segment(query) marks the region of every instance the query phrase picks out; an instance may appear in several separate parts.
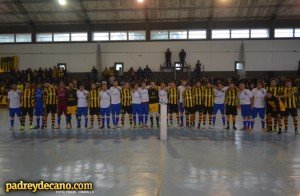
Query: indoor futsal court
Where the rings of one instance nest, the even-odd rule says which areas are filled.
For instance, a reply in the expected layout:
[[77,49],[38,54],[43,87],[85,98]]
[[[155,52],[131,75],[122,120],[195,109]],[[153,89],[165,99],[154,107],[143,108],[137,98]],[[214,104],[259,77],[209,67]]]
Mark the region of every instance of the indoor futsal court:
[[300,196],[300,11],[300,1],[296,0],[0,0],[0,195],[86,195],[109,196]]

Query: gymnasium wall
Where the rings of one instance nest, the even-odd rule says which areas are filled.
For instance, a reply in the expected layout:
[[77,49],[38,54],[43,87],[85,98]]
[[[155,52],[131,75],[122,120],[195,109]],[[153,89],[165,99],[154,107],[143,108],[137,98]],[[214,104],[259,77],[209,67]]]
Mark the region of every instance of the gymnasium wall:
[[[103,67],[113,66],[114,62],[124,62],[126,71],[132,66],[136,69],[140,66],[144,67],[147,63],[153,71],[159,71],[159,67],[164,61],[164,52],[166,48],[170,48],[172,52],[172,61],[178,61],[178,52],[183,48],[187,53],[187,64],[194,65],[199,58],[205,66],[205,71],[234,71],[234,62],[239,60],[240,47],[242,42],[241,40],[230,40],[220,41],[215,40],[211,41],[168,41],[146,42],[107,42],[101,43],[102,61]],[[97,59],[97,43],[57,43],[53,44],[28,44],[0,45],[0,57],[5,56],[18,55],[20,59],[20,69],[44,67],[52,67],[58,63],[67,63],[68,72],[89,72],[93,65],[96,65]],[[298,69],[298,62],[300,59],[300,40],[248,40],[244,42],[245,49],[246,71],[293,71]]]

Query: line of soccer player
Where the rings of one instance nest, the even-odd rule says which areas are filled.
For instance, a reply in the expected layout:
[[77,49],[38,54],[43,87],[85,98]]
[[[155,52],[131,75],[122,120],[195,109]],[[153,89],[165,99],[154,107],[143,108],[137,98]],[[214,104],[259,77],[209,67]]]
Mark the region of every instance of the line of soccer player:
[[[154,118],[158,128],[159,126],[159,100],[164,99],[168,101],[168,126],[173,126],[176,124],[173,119],[175,118],[180,126],[195,127],[195,113],[199,114],[199,122],[196,128],[214,128],[216,123],[216,117],[219,110],[222,116],[222,122],[225,129],[230,129],[230,121],[232,121],[232,129],[237,130],[236,123],[238,106],[240,105],[243,122],[243,130],[252,131],[254,126],[254,120],[258,115],[261,120],[262,131],[272,131],[277,130],[280,135],[284,129],[286,132],[288,128],[288,117],[292,115],[296,135],[297,134],[298,119],[297,108],[297,88],[292,86],[291,80],[287,80],[284,87],[278,87],[275,80],[271,81],[269,87],[263,88],[263,82],[258,82],[256,88],[250,90],[245,88],[245,84],[241,81],[237,87],[234,83],[230,83],[225,88],[221,82],[214,86],[208,81],[204,83],[197,82],[193,85],[183,80],[177,88],[175,82],[171,82],[167,85],[162,82],[158,87],[153,81],[147,87],[146,83],[130,85],[129,83],[125,83],[121,88],[116,80],[113,86],[109,88],[106,83],[102,83],[100,87],[95,84],[91,84],[91,89],[89,92],[85,90],[83,85],[79,85],[79,89],[75,89],[73,83],[69,84],[67,88],[62,81],[57,87],[47,81],[43,87],[41,83],[34,87],[30,83],[26,83],[23,91],[18,90],[17,85],[13,84],[11,89],[8,93],[11,129],[13,129],[15,115],[20,116],[21,130],[25,129],[25,118],[28,114],[30,118],[30,129],[46,129],[48,116],[50,113],[52,125],[52,128],[60,129],[62,115],[66,115],[66,128],[72,128],[72,116],[76,116],[77,122],[77,128],[81,128],[81,118],[84,117],[84,127],[88,128],[88,110],[90,117],[90,129],[94,128],[94,122],[96,121],[101,129],[105,128],[105,122],[108,129],[113,128],[124,127],[125,114],[129,114],[129,123],[131,127],[147,127],[149,114],[151,127],[154,127]],[[33,128],[33,115],[36,115],[36,126]],[[57,124],[55,127],[55,116],[57,113]],[[118,122],[121,113],[121,123]],[[208,124],[206,124],[207,120],[208,115]]]

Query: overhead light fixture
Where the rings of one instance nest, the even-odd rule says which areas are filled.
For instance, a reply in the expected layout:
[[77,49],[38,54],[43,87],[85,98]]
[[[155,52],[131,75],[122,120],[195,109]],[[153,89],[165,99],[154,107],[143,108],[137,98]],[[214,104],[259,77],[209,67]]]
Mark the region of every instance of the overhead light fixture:
[[143,0],[137,0],[138,3],[143,3],[145,1]]
[[66,5],[66,0],[58,0],[58,3],[63,6]]

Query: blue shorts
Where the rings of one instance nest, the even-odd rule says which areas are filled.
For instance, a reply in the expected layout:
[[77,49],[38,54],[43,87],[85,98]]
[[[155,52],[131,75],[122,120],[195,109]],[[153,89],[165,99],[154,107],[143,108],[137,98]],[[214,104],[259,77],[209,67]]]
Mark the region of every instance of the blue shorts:
[[21,109],[19,108],[11,108],[10,107],[9,112],[10,117],[14,117],[16,114],[19,118],[21,115]]
[[43,116],[44,114],[44,108],[42,107],[36,107],[35,106],[34,111],[35,116]]
[[253,108],[252,113],[252,117],[253,119],[257,117],[257,115],[262,119],[266,118],[265,117],[265,108]]
[[183,113],[184,111],[183,103],[181,102],[179,102],[179,113]]
[[100,108],[100,114],[102,117],[105,116],[110,116],[110,109],[112,108],[109,107],[107,108]]
[[77,116],[81,117],[82,115],[87,116],[88,114],[88,108],[86,107],[78,107],[77,110]]
[[250,104],[246,105],[241,105],[241,113],[242,117],[250,117],[251,115],[251,108]]
[[140,116],[141,112],[141,104],[132,104],[132,114],[134,115],[139,114]]
[[213,113],[215,116],[220,109],[221,114],[224,115],[225,111],[225,105],[223,104],[214,104],[213,107]]
[[148,115],[149,113],[149,106],[148,102],[145,102],[141,103],[141,114],[144,115]]
[[110,110],[111,108],[111,113],[114,115],[119,115],[121,111],[121,104],[111,104]]

